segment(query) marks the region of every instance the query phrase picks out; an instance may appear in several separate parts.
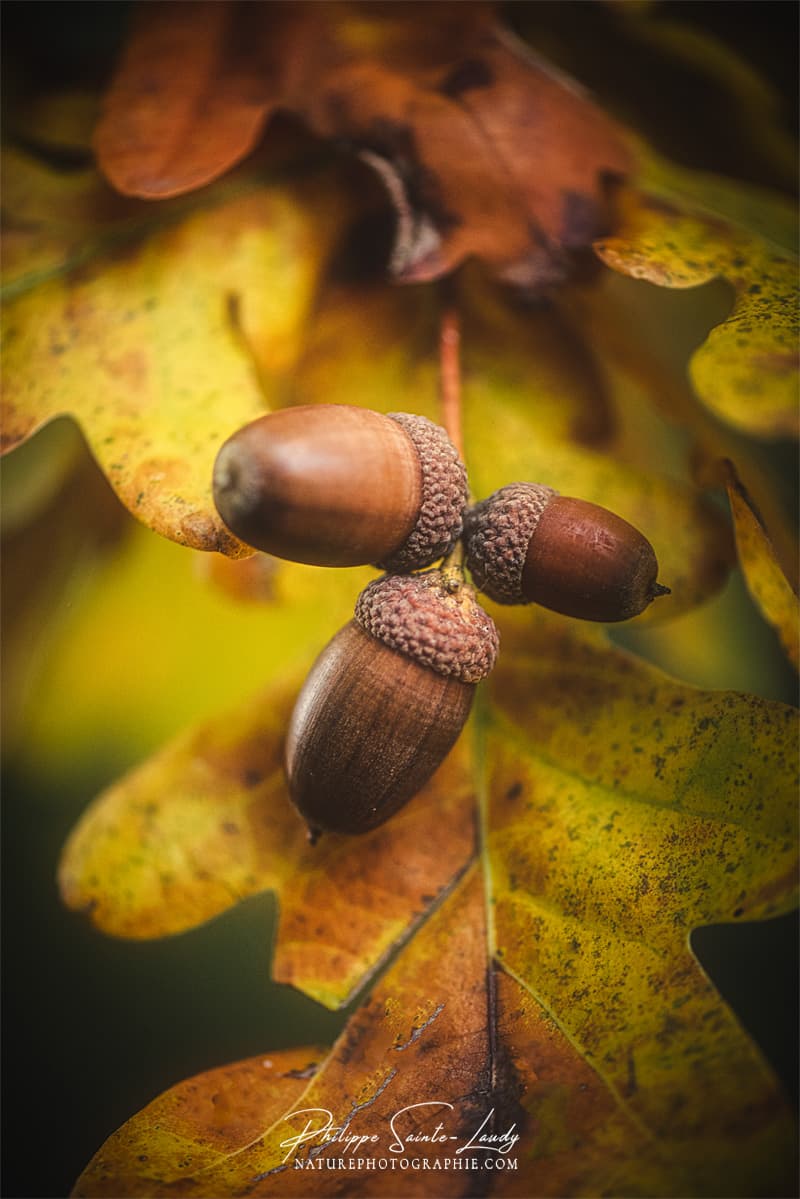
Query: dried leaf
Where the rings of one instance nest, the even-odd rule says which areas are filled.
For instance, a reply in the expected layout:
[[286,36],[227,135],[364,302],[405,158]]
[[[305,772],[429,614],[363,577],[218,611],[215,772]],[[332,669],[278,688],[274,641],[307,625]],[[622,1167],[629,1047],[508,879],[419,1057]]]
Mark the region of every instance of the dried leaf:
[[83,1192],[109,1194],[108,1187],[122,1195],[146,1194],[141,1183],[156,1179],[164,1186],[184,1179],[189,1161],[194,1171],[208,1170],[247,1143],[296,1104],[328,1051],[318,1046],[281,1051],[225,1066],[177,1085],[154,1102],[116,1134],[113,1145],[100,1153],[78,1187]]
[[382,178],[399,217],[393,268],[398,279],[421,281],[439,277],[472,254],[483,258],[504,277],[527,286],[562,278],[569,250],[587,246],[607,223],[605,179],[628,172],[632,162],[620,131],[573,85],[493,22],[490,6],[473,4],[465,21],[463,5],[428,4],[424,24],[414,6],[332,4],[204,4],[202,22],[191,4],[143,5],[109,94],[95,141],[101,166],[115,186],[126,194],[151,197],[174,196],[215,178],[250,150],[256,133],[276,103],[298,114],[316,134],[350,145]]
[[251,18],[258,6],[209,0],[163,0],[138,7],[126,47],[107,95],[95,138],[95,149],[103,169],[120,192],[141,197],[174,196],[207,183],[241,160],[254,146],[278,96],[274,83],[264,77],[253,57]]
[[[485,936],[480,887],[474,874],[431,921],[357,1015],[299,1100],[283,1114],[304,1108],[328,1109],[337,1125],[353,1117],[355,1135],[382,1137],[382,1156],[398,1156],[389,1150],[391,1116],[421,1099],[421,1074],[429,1081],[431,1099],[452,1096],[457,1102],[452,1133],[464,1132],[480,1110],[481,1096],[478,1092],[488,1066],[490,1049],[486,1026]],[[276,1120],[263,1128],[262,1134],[199,1175],[193,1171],[191,1155],[186,1162],[188,1175],[177,1186],[191,1194],[292,1194],[327,1193],[336,1176],[328,1171],[311,1179],[293,1168],[295,1154],[284,1142],[303,1133],[308,1117],[299,1114],[290,1120]],[[99,1195],[117,1191],[124,1174],[133,1174],[123,1138],[109,1141],[76,1185],[75,1195]],[[358,1169],[358,1158],[354,1158],[345,1193],[363,1194],[365,1184],[372,1188],[377,1176]],[[425,1114],[407,1112],[398,1117],[397,1132],[432,1128]],[[130,1194],[167,1194],[159,1176],[140,1176]],[[463,1173],[455,1177],[444,1172],[436,1174],[437,1194],[461,1194]],[[455,1146],[450,1141],[426,1148],[431,1158],[451,1159]],[[151,1118],[146,1108],[133,1135],[144,1140]],[[297,1157],[308,1162],[313,1142],[300,1142]],[[397,1193],[398,1175],[387,1171],[383,1186],[392,1179],[392,1193]],[[370,1157],[377,1156],[376,1145],[367,1143]],[[335,1157],[343,1155],[342,1147],[332,1146]],[[204,1089],[205,1075],[196,1081]],[[313,1126],[321,1126],[320,1111]]]
[[[246,552],[221,523],[211,499],[211,468],[220,443],[245,422],[258,416],[281,394],[282,377],[297,356],[302,327],[341,214],[341,194],[331,178],[278,187],[256,174],[204,197],[202,208],[194,212],[179,207],[166,218],[141,203],[123,217],[114,199],[108,228],[95,220],[107,197],[96,178],[64,179],[24,161],[11,186],[12,217],[20,220],[32,195],[27,223],[34,231],[10,262],[12,298],[4,305],[4,445],[11,448],[53,417],[69,411],[82,423],[92,450],[124,504],[150,527],[184,545],[236,555]],[[50,210],[66,197],[60,224],[50,221]]]
[[620,201],[621,224],[613,237],[597,242],[594,250],[613,270],[666,287],[690,288],[720,276],[734,288],[735,301],[729,317],[713,331],[691,358],[690,375],[699,398],[717,415],[741,431],[764,438],[798,433],[797,337],[798,333],[797,263],[793,256],[758,234],[710,210],[722,194],[732,194],[718,183],[702,203],[697,177],[694,181],[695,196],[683,197],[676,189],[688,175],[672,171],[663,182],[655,171],[652,184],[645,179],[641,191],[629,190]]
[[733,464],[729,462],[725,464],[727,490],[734,522],[739,559],[749,591],[768,622],[775,628],[786,653],[796,669],[800,669],[800,606],[797,595],[782,569],[758,511],[741,481]]

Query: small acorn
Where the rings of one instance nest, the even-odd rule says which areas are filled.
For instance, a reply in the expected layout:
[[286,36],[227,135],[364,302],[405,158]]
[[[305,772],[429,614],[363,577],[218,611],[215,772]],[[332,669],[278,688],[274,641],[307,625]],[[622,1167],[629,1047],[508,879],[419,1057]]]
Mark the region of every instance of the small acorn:
[[317,565],[350,566],[371,564],[398,574],[428,566],[448,553],[460,536],[468,493],[465,469],[445,431],[422,416],[398,413],[385,415],[363,408],[340,405],[314,405],[283,409],[261,417],[236,432],[220,449],[213,472],[214,501],[227,528],[247,544],[281,558]]
[[608,510],[587,501],[561,496],[556,490],[540,484],[518,483],[505,486],[470,510],[465,519],[466,562],[477,588],[501,605],[534,603],[571,617],[608,623],[626,620],[641,613],[656,597],[670,593],[668,588],[657,583],[658,564],[651,543],[629,523]]
[[482,610],[458,568],[412,576],[384,576],[370,583],[358,598],[353,620],[337,633],[317,659],[304,684],[291,717],[286,744],[286,769],[291,799],[309,826],[312,840],[321,829],[350,834],[365,833],[386,821],[424,786],[454,744],[468,716],[478,682],[492,670],[498,650],[498,633],[490,616]]

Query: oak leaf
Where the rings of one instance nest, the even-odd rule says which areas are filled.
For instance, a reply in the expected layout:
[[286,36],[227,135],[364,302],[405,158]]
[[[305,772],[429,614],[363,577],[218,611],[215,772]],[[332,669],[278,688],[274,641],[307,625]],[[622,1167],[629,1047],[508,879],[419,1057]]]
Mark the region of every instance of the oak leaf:
[[91,170],[64,177],[24,155],[11,153],[6,218],[10,231],[10,251],[5,261],[3,443],[9,450],[55,416],[71,413],[81,422],[91,449],[126,508],[157,531],[187,546],[237,555],[248,553],[221,522],[211,500],[211,469],[219,445],[242,424],[258,416],[280,396],[284,376],[299,352],[303,325],[340,220],[342,195],[335,180],[316,180],[312,195],[305,181],[277,186],[271,169],[224,181],[215,195],[205,194],[201,208],[179,201],[158,214],[141,202],[121,200]]
[[800,608],[797,595],[776,557],[769,535],[761,517],[732,463],[725,462],[723,468],[734,523],[739,559],[750,592],[766,619],[776,630],[786,653],[796,669],[800,669]]
[[392,273],[400,280],[428,280],[448,272],[472,254],[482,258],[505,279],[528,287],[563,279],[570,251],[586,247],[608,225],[607,182],[628,173],[632,160],[622,132],[585,95],[497,23],[490,5],[444,3],[426,4],[423,21],[414,4],[166,4],[140,6],[125,52],[106,96],[95,142],[100,165],[118,191],[151,198],[175,196],[216,178],[246,154],[266,120],[279,108],[295,112],[316,134],[348,144],[384,181],[398,217]]
[[[62,894],[108,932],[151,936],[183,929],[264,886],[277,889],[282,915],[272,972],[332,1007],[343,1003],[397,946],[400,959],[351,1022],[299,1106],[328,1108],[357,1132],[384,1129],[391,1113],[412,1102],[453,1101],[456,1137],[494,1106],[500,1125],[522,1129],[520,1177],[506,1180],[511,1194],[745,1194],[780,1185],[790,1156],[791,1124],[766,1067],[695,962],[687,943],[692,928],[725,920],[758,919],[785,911],[793,902],[797,864],[795,715],[781,705],[734,693],[698,691],[670,680],[557,617],[528,613],[502,622],[504,653],[477,712],[470,748],[463,740],[423,793],[389,824],[359,839],[329,836],[311,850],[287,798],[279,764],[290,691],[281,684],[247,707],[182,738],[98,799],[73,833],[61,865]],[[297,1184],[283,1171],[287,1125],[281,1121],[179,1187],[190,1193],[276,1193]],[[76,1193],[172,1193],[129,1158],[127,1131],[102,1150]],[[146,1136],[147,1111],[133,1129]],[[204,1154],[205,1134],[193,1133]]]
[[[796,879],[792,713],[777,704],[683,687],[607,647],[601,637],[539,613],[504,619],[504,658],[465,739],[422,795],[388,826],[355,843],[330,837],[312,851],[287,801],[280,763],[285,718],[322,621],[333,620],[356,576],[332,584],[324,619],[301,626],[319,592],[309,573],[281,565],[267,573],[275,650],[268,690],[224,719],[206,720],[107,791],[84,817],[66,849],[59,878],[66,901],[118,936],[153,936],[193,926],[259,889],[275,890],[283,908],[274,974],[336,1008],[397,952],[399,956],[323,1064],[318,1053],[256,1060],[182,1084],[113,1137],[79,1182],[78,1193],[283,1193],[307,1189],[307,1178],[284,1169],[285,1116],[299,1101],[330,1105],[339,1119],[382,1132],[394,1110],[446,1088],[455,1096],[454,1135],[466,1138],[489,1107],[522,1135],[520,1174],[491,1179],[499,1193],[780,1193],[789,1169],[791,1126],[772,1076],[697,966],[686,940],[695,926],[786,911]],[[271,402],[355,402],[435,412],[433,333],[438,309],[431,290],[317,288],[342,216],[338,174],[317,201],[299,178],[264,176],[257,163],[196,199],[149,206],[111,193],[88,171],[60,180],[20,154],[11,199],[11,444],[66,407],[76,410],[126,502],[156,529],[185,544],[239,554],[209,503],[210,460],[224,434]],[[612,124],[498,28],[484,6],[432,6],[424,40],[405,6],[203,5],[210,35],[193,4],[144,6],[97,138],[109,170],[135,171],[145,189],[196,187],[249,151],[280,97],[324,137],[347,137],[385,183],[398,214],[395,277],[430,279],[474,254],[505,279],[528,287],[560,279],[571,249],[587,245],[605,219],[605,176],[627,173],[630,157]],[[465,328],[465,418],[471,479],[479,492],[531,475],[616,508],[651,534],[674,593],[663,613],[687,609],[719,587],[729,563],[724,530],[687,478],[684,452],[642,428],[586,329],[566,304],[533,313],[465,271],[458,287]],[[723,274],[736,285],[740,324],[766,276],[777,283],[756,345],[731,346],[731,322],[721,327],[695,374],[699,392],[726,418],[758,435],[792,428],[776,300],[789,293],[789,259],[696,196],[677,200],[651,176],[650,185],[621,192],[623,226],[596,248],[617,269],[681,287]],[[151,326],[110,322],[128,289],[178,318],[176,354],[161,342],[154,365],[167,371],[167,420],[132,370]],[[512,152],[533,95],[542,127],[525,135],[557,172],[543,178]],[[394,1190],[394,1177],[353,1174],[351,1188]],[[441,1176],[454,1191],[489,1188],[486,1177]],[[241,655],[217,624],[198,643]],[[209,392],[198,355],[209,346],[220,353]],[[111,419],[122,454],[101,449]],[[184,76],[170,67],[184,52],[198,69]],[[119,411],[96,411],[110,386]],[[331,1174],[317,1191],[351,1189]],[[282,280],[274,305],[262,278]],[[169,137],[153,137],[164,113]]]
[[[697,1094],[708,1142],[698,1139],[695,1154],[678,1127],[653,1137],[637,1084],[619,1092],[603,1066],[587,1060],[561,1023],[542,1006],[529,980],[486,965],[486,927],[480,877],[473,870],[432,917],[349,1024],[327,1058],[309,1066],[307,1086],[298,1098],[291,1091],[280,1111],[278,1085],[290,1090],[281,1054],[200,1075],[160,1096],[107,1141],[75,1185],[75,1196],[203,1194],[227,1195],[396,1194],[621,1195],[741,1195],[781,1189],[788,1174],[779,1149],[790,1124],[758,1060],[741,1058],[732,1085],[749,1089],[752,1122],[740,1127],[729,1104],[705,1093],[699,1070]],[[728,1052],[742,1037],[735,1022],[718,1010],[706,981],[688,953],[680,977],[681,997],[695,999],[695,1013],[713,1025],[717,1047]],[[689,1039],[678,1020],[660,1038],[659,1054],[669,1074]],[[229,1118],[241,1116],[247,1131],[223,1146],[215,1115],[220,1099]],[[366,1139],[352,1148],[311,1134],[325,1126],[327,1113],[346,1136]],[[268,1112],[260,1128],[252,1128],[253,1089]],[[726,1151],[732,1132],[745,1138],[731,1161]],[[231,1080],[246,1083],[241,1108],[231,1090]],[[308,1051],[297,1051],[292,1061],[314,1059]],[[408,1167],[427,1161],[426,1172]]]
[[[433,291],[319,279],[339,222],[346,181],[325,169],[293,183],[271,183],[256,170],[225,180],[189,209],[185,200],[168,201],[161,220],[143,203],[115,198],[91,172],[63,179],[22,155],[14,161],[10,214],[31,213],[36,251],[33,267],[22,242],[9,265],[11,297],[2,314],[5,329],[4,432],[9,449],[54,415],[73,412],[117,494],[140,521],[182,544],[237,556],[247,552],[222,524],[210,497],[213,458],[227,435],[271,406],[316,402],[362,404],[385,411],[415,410],[436,419],[436,326],[439,304]],[[649,444],[627,449],[623,415],[586,332],[547,310],[521,307],[477,271],[466,271],[457,289],[465,314],[467,463],[478,495],[514,479],[534,479],[616,509],[648,533],[670,581],[672,613],[701,601],[722,584],[730,558],[727,531],[691,483],[664,477],[654,435]],[[98,228],[94,216],[106,204],[109,219]],[[36,239],[43,228],[51,239],[42,246]]]
[[[730,315],[711,332],[691,358],[689,372],[696,393],[714,414],[741,431],[757,437],[798,435],[798,279],[796,254],[774,238],[789,238],[793,229],[786,203],[720,180],[708,179],[652,161],[649,178],[619,197],[620,223],[613,236],[596,242],[594,251],[610,268],[663,287],[690,288],[721,276],[733,287],[734,301]],[[771,234],[763,232],[765,221]]]
[[[793,579],[799,570],[796,521],[782,493],[780,473],[763,453],[760,445],[718,420],[692,390],[685,365],[704,335],[722,321],[729,309],[728,288],[718,280],[688,291],[656,287],[647,282],[611,272],[590,287],[573,288],[563,294],[562,305],[593,348],[606,375],[614,381],[613,392],[618,405],[627,396],[627,407],[633,407],[639,420],[630,419],[622,440],[656,471],[667,469],[676,436],[691,440],[691,476],[699,488],[723,487],[718,470],[719,459],[734,459],[741,477],[762,514],[783,570]],[[665,435],[661,419],[673,433]],[[661,420],[652,424],[655,410]],[[637,337],[628,335],[635,326]]]

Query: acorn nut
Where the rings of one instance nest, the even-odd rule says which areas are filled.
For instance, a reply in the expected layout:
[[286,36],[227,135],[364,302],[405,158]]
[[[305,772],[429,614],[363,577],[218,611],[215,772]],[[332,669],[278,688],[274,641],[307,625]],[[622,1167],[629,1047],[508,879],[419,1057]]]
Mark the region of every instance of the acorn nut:
[[456,741],[470,711],[477,683],[492,670],[498,650],[498,633],[491,618],[480,607],[457,567],[413,576],[384,576],[374,581],[359,595],[353,620],[338,632],[319,656],[303,685],[290,721],[286,750],[286,769],[291,799],[309,826],[313,840],[320,829],[353,834],[367,832],[386,821],[424,786]]
[[465,469],[445,431],[422,416],[396,413],[388,416],[363,408],[340,405],[313,405],[282,409],[259,418],[238,431],[221,447],[214,466],[213,485],[215,505],[228,528],[245,543],[278,557],[321,566],[350,566],[372,564],[391,572],[404,573],[430,565],[448,553],[459,538],[468,494]]
[[669,593],[669,589],[657,583],[658,564],[651,544],[635,527],[608,510],[587,501],[561,496],[556,490],[540,484],[518,483],[506,486],[472,508],[465,519],[466,562],[477,588],[502,605],[535,603],[570,617],[607,623],[625,620],[641,613],[656,597]]

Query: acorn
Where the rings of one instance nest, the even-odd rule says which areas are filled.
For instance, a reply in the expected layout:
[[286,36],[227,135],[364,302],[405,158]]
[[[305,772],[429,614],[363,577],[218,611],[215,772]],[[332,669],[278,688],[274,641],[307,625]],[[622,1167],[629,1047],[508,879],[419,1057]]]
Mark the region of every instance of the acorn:
[[337,633],[317,659],[304,684],[291,717],[286,744],[286,769],[291,799],[309,826],[312,842],[321,829],[350,834],[365,833],[386,821],[424,786],[453,746],[470,712],[477,684],[492,670],[498,650],[498,633],[490,616],[481,609],[458,567],[412,576],[384,576],[370,583],[358,597],[353,620]]
[[283,409],[261,417],[236,432],[221,448],[213,468],[214,503],[227,527],[246,544],[280,558],[322,566],[352,566],[370,564],[398,574],[428,566],[448,553],[460,536],[468,494],[465,469],[445,431],[421,415],[396,413],[385,415],[363,408],[340,405],[314,405]]
[[607,509],[580,499],[565,497],[550,487],[526,482],[507,485],[471,509],[465,519],[466,563],[479,590],[500,604],[537,604],[568,616],[607,623],[626,620],[639,614],[656,598],[670,591],[656,581],[659,567],[651,544],[636,528]]

